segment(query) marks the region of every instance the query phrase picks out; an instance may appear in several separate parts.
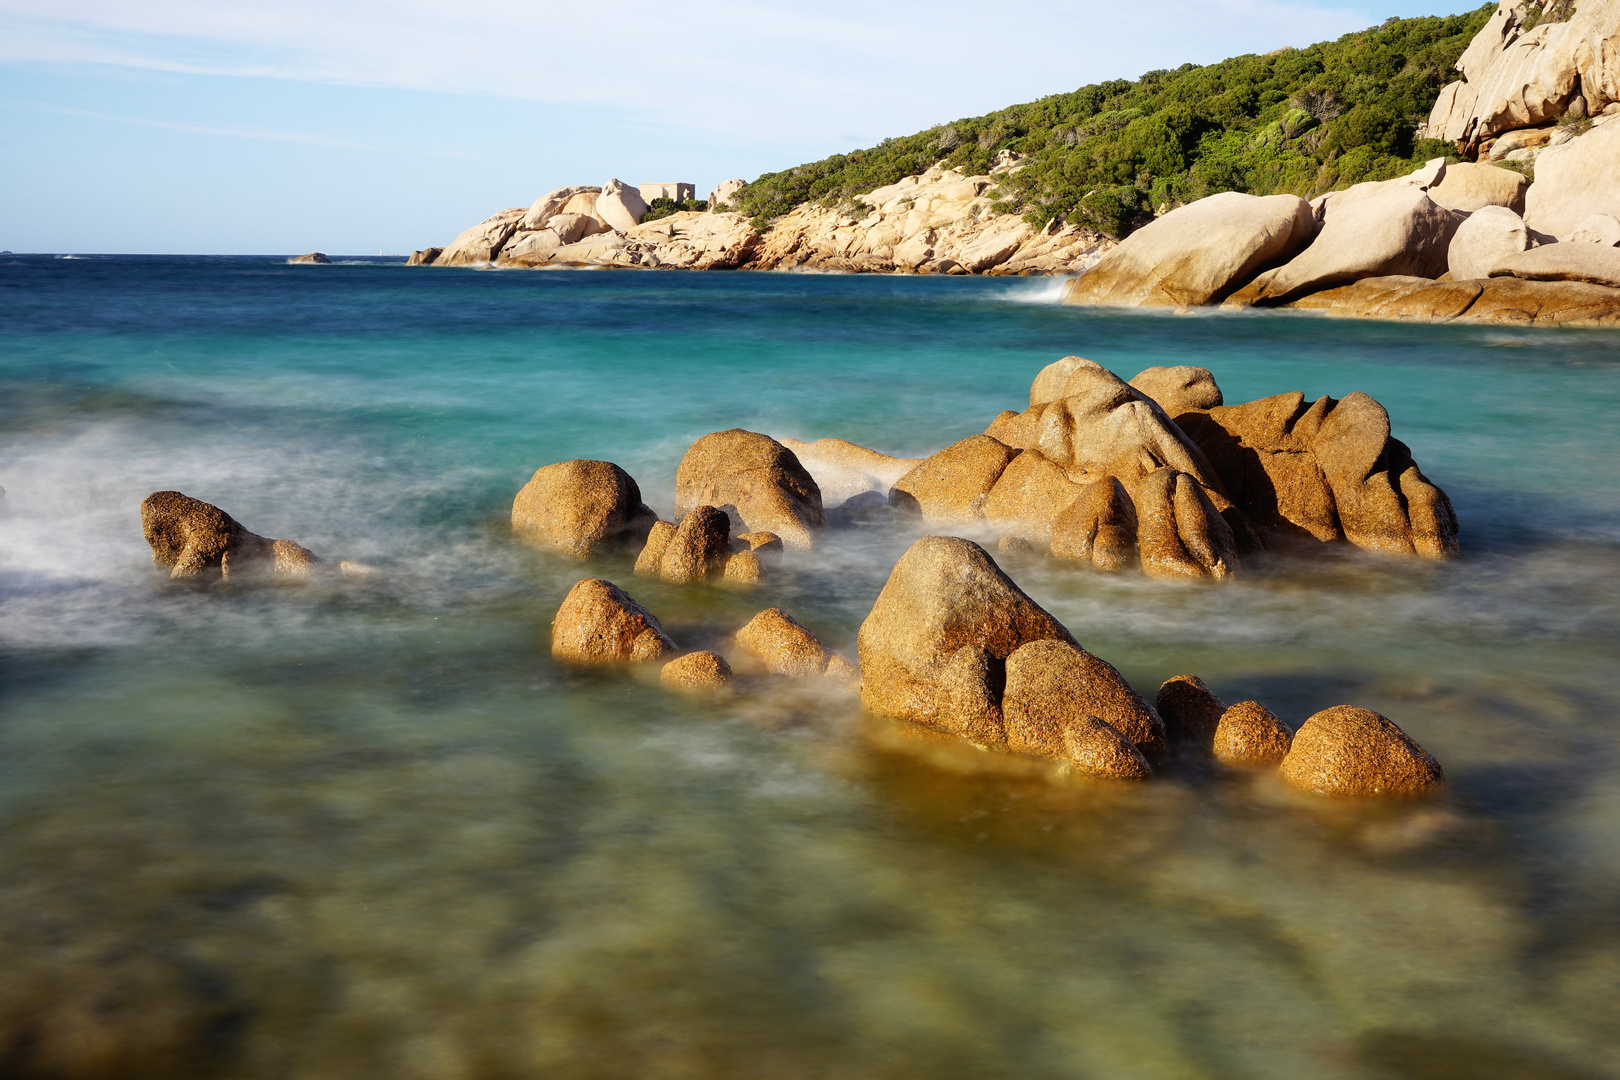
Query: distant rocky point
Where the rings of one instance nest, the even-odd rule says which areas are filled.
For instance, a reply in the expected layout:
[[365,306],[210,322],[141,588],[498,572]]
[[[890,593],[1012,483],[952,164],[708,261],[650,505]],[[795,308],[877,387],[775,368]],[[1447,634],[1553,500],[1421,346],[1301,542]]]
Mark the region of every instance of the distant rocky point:
[[312,265],[330,265],[331,261],[328,256],[320,252],[313,252],[288,259],[289,264]]

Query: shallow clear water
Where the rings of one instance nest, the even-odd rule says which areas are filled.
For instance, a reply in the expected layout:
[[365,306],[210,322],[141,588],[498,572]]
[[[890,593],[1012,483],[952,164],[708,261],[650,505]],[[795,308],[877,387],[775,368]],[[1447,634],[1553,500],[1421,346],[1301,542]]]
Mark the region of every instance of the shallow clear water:
[[[1051,282],[740,274],[422,272],[380,262],[317,268],[251,259],[0,259],[0,866],[0,1075],[66,1077],[1321,1077],[1620,1077],[1620,647],[1620,339],[1610,333],[1361,324],[1279,314],[1187,317],[1064,310]],[[1128,376],[1156,362],[1210,366],[1231,402],[1279,392],[1371,393],[1461,513],[1465,557],[1442,567],[1343,552],[1276,560],[1228,586],[1177,585],[1006,559],[1014,578],[1148,695],[1171,673],[1197,672],[1229,701],[1257,696],[1294,724],[1326,704],[1359,703],[1392,717],[1442,760],[1451,786],[1437,800],[1389,807],[1290,796],[1271,778],[1185,769],[1129,790],[1003,770],[906,740],[835,693],[761,681],[724,707],[666,697],[647,673],[574,674],[550,662],[548,624],[567,586],[587,574],[619,580],[687,647],[716,644],[760,608],[779,604],[844,652],[909,535],[844,531],[757,593],[644,582],[622,557],[581,565],[515,545],[503,525],[514,493],[538,465],[578,456],[618,461],[667,516],[677,460],[696,436],[732,426],[921,455],[984,427],[1048,361],[1075,352]],[[379,571],[343,585],[192,585],[154,576],[139,528],[140,499],[166,487],[218,504],[249,527]]]

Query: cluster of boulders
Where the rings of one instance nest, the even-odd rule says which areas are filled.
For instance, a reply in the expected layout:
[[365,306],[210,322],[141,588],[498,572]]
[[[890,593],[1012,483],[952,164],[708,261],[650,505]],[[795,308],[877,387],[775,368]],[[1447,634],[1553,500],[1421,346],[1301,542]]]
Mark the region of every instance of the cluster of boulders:
[[[1586,0],[1564,20],[1518,0],[1505,0],[1457,65],[1465,78],[1445,88],[1426,129],[1430,135],[1454,140],[1475,162],[1432,161],[1405,177],[1357,185],[1307,202],[1294,195],[1255,196],[1229,191],[1175,209],[1134,233],[1067,288],[1067,303],[1120,306],[1281,306],[1363,317],[1506,323],[1599,324],[1620,322],[1620,122],[1620,0]],[[1522,29],[1532,10],[1543,20],[1531,30]],[[1534,183],[1522,172],[1493,162],[1534,169]]]
[[[515,496],[510,517],[515,537],[577,560],[634,556],[634,573],[672,583],[760,587],[783,559],[811,549],[830,526],[914,521],[997,535],[1003,546],[1115,571],[1137,563],[1149,576],[1221,579],[1239,572],[1245,558],[1280,537],[1341,540],[1378,552],[1444,558],[1456,551],[1457,523],[1449,501],[1417,468],[1380,405],[1362,393],[1307,402],[1299,392],[1228,407],[1209,370],[1150,367],[1128,383],[1091,361],[1067,356],[1037,374],[1024,412],[1003,411],[987,430],[922,459],[894,458],[841,440],[787,441],[733,428],[694,441],[676,468],[676,521],[660,521],[631,475],[609,461],[573,460],[540,467]],[[1417,793],[1441,783],[1440,767],[1387,719],[1344,706],[1316,714],[1294,733],[1258,702],[1224,705],[1192,675],[1171,679],[1151,704],[1019,588],[976,541],[956,536],[923,536],[898,560],[858,634],[859,669],[778,607],[765,608],[731,637],[735,655],[682,651],[656,617],[610,580],[589,577],[573,585],[552,623],[552,653],[561,662],[594,665],[662,663],[661,682],[681,692],[728,692],[740,660],[763,676],[822,680],[828,688],[856,686],[869,711],[991,750],[1056,761],[1088,776],[1145,780],[1177,745],[1233,765],[1275,765],[1294,786],[1332,793]],[[176,577],[255,570],[307,576],[320,562],[298,544],[255,536],[217,508],[174,492],[157,492],[141,506],[155,563]]]
[[641,224],[646,209],[635,189],[611,180],[605,187],[567,187],[548,193],[528,208],[507,209],[464,231],[448,248],[426,248],[412,254],[411,265],[528,267],[585,266],[698,269],[817,269],[872,272],[1039,274],[1074,273],[1090,267],[1114,242],[1096,231],[1073,225],[1030,226],[1019,214],[994,212],[992,189],[999,177],[1022,166],[1022,158],[1008,154],[987,174],[970,176],[936,166],[833,208],[814,203],[797,206],[762,237],[743,214],[730,208],[743,181],[729,180],[712,192],[706,212],[683,211]]

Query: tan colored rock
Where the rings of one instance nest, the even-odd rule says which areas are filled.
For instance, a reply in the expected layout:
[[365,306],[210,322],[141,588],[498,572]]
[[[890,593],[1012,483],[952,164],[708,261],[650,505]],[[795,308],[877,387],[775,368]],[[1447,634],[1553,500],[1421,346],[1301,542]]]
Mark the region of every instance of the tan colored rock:
[[1620,219],[1606,213],[1595,213],[1582,220],[1564,241],[1575,243],[1593,243],[1605,247],[1620,246]]
[[1002,741],[998,668],[1019,646],[1039,640],[1073,641],[1066,629],[1019,589],[980,546],[960,538],[932,536],[918,539],[896,564],[858,635],[863,704],[874,713],[960,734],[981,745],[993,746]]
[[500,263],[530,266],[543,265],[551,260],[553,253],[564,246],[565,241],[552,229],[544,229],[537,231],[516,233],[501,250]]
[[591,236],[609,231],[609,226],[593,214],[573,213],[560,213],[553,216],[547,223],[547,228],[555,233],[563,244],[572,244]]
[[1144,574],[1158,578],[1194,577],[1224,580],[1238,573],[1241,565],[1232,530],[1195,478],[1166,465],[1145,476],[1132,493],[1136,511],[1138,554]]
[[602,188],[595,201],[595,215],[614,229],[624,233],[633,229],[647,212],[647,206],[637,189],[626,185],[616,179],[612,179]]
[[603,579],[584,579],[574,585],[561,605],[552,625],[552,656],[560,661],[581,664],[641,663],[656,660],[675,649],[674,643],[664,633],[658,620],[615,585]]
[[720,183],[708,196],[707,204],[709,212],[715,212],[734,203],[742,189],[747,186],[746,181],[739,178],[734,178]]
[[298,265],[331,265],[331,259],[322,252],[313,252],[288,259],[289,264]]
[[682,513],[701,504],[733,509],[747,531],[768,531],[777,534],[788,548],[807,551],[812,545],[814,532],[826,526],[819,487],[790,450],[765,435],[736,429],[704,435],[689,448],[678,467],[676,477],[677,512]]
[[1223,404],[1222,394],[1209,368],[1181,365],[1149,367],[1138,374],[1128,383],[1152,400],[1171,417],[1190,409],[1206,410]]
[[725,512],[712,506],[705,505],[692,508],[683,517],[663,549],[659,565],[659,574],[664,580],[678,584],[688,584],[723,575],[732,553],[730,546],[730,520]]
[[708,651],[700,651],[684,655],[668,662],[660,669],[660,681],[667,688],[681,692],[705,695],[712,695],[728,691],[734,683],[734,675],[728,662],[721,655]]
[[1435,204],[1424,191],[1415,186],[1391,182],[1361,196],[1331,203],[1319,234],[1305,250],[1285,265],[1261,274],[1227,301],[1230,306],[1285,302],[1304,294],[1371,276],[1408,275],[1435,278],[1446,271],[1447,250],[1463,216]]
[[1511,277],[1494,277],[1483,282],[1483,291],[1463,317],[1464,321],[1512,325],[1620,325],[1620,289],[1579,281],[1534,281]]
[[953,523],[963,523],[983,519],[985,499],[1017,452],[985,435],[976,435],[960,441],[926,459],[895,483],[890,493],[890,504],[900,510],[920,514],[925,520]]
[[725,561],[722,577],[726,581],[738,584],[754,585],[762,582],[765,577],[764,565],[759,557],[752,550],[731,553]]
[[1450,162],[1440,183],[1428,189],[1429,198],[1441,207],[1469,213],[1491,206],[1507,208],[1517,214],[1524,213],[1525,195],[1530,182],[1524,174],[1512,169],[1486,164]]
[[1220,301],[1265,269],[1287,260],[1309,243],[1315,227],[1309,204],[1295,195],[1256,196],[1226,191],[1177,208],[1129,235],[1067,289],[1065,303],[1119,306],[1195,306]]
[[1290,750],[1281,762],[1280,775],[1292,786],[1321,794],[1413,796],[1430,792],[1443,784],[1441,765],[1390,720],[1369,710],[1348,706],[1335,706],[1312,715],[1293,736]]
[[511,517],[512,528],[520,538],[582,559],[610,548],[641,546],[657,515],[641,501],[641,493],[633,478],[612,462],[573,459],[539,468],[515,497]]
[[1065,731],[1071,723],[1093,717],[1105,721],[1151,760],[1162,755],[1167,747],[1164,722],[1113,667],[1070,641],[1039,640],[1021,646],[1006,658],[1006,679],[1002,705],[1008,751],[1028,756],[1066,758]]
[[442,247],[429,247],[423,249],[415,250],[407,260],[406,265],[410,266],[419,265],[433,265],[444,250]]
[[762,558],[778,558],[782,555],[784,548],[783,542],[776,534],[766,531],[741,533],[735,540],[747,545],[747,550]]
[[858,682],[860,677],[859,670],[849,661],[841,655],[834,653],[830,653],[826,670],[823,675],[830,680],[847,686]]
[[1598,244],[1570,242],[1546,245],[1522,252],[1504,256],[1489,270],[1489,277],[1509,276],[1533,281],[1575,281],[1620,288],[1620,248],[1602,246]]
[[798,677],[807,677],[826,673],[830,654],[813,633],[778,608],[772,607],[760,612],[736,633],[736,642],[740,649],[763,662],[771,673]]
[[1481,157],[1491,161],[1510,160],[1534,160],[1516,152],[1528,150],[1536,150],[1548,145],[1555,133],[1551,127],[1536,129],[1522,129],[1507,132],[1498,138],[1490,142],[1488,150],[1482,147]]
[[1455,233],[1448,249],[1448,268],[1453,278],[1460,281],[1488,277],[1495,266],[1504,259],[1528,249],[1531,243],[1529,232],[1519,215],[1504,207],[1490,206],[1474,211]]
[[1213,751],[1217,760],[1230,765],[1265,766],[1279,764],[1289,751],[1294,733],[1260,702],[1245,701],[1231,705],[1221,716],[1214,732]]
[[434,266],[475,266],[493,262],[516,230],[527,212],[526,208],[516,208],[502,211],[463,231],[434,261]]
[[814,479],[822,494],[824,506],[837,506],[866,491],[875,491],[885,496],[898,480],[921,463],[923,459],[908,459],[889,456],[844,440],[827,438],[809,442],[790,438],[781,440],[782,445],[790,449]]
[[291,541],[273,540],[250,532],[219,508],[174,491],[157,491],[148,496],[141,504],[142,525],[156,568],[169,570],[172,579],[216,573],[223,578],[256,573],[298,577],[307,576],[319,561],[312,553]]
[[1060,560],[1089,563],[1103,571],[1118,572],[1129,567],[1136,557],[1137,521],[1135,506],[1118,479],[1110,476],[1102,478],[1083,488],[1080,496],[1053,522],[1050,548],[1052,555]]
[[675,524],[659,520],[653,523],[634,567],[634,572],[638,575],[655,577],[660,575],[664,553],[678,530]]
[[1052,535],[1052,524],[1080,495],[1084,489],[1069,480],[1064,470],[1048,459],[1039,450],[1031,448],[1017,453],[995,481],[982,505],[983,515],[992,527],[1009,536],[1049,545]]
[[[1525,221],[1534,230],[1560,237],[1567,237],[1591,215],[1600,213],[1620,218],[1620,185],[1613,179],[1620,174],[1620,123],[1610,122],[1566,143],[1544,150],[1536,160],[1536,179],[1526,196]],[[1620,67],[1620,48],[1612,47],[1616,65]],[[1609,0],[1611,6],[1620,13],[1620,0]],[[1612,31],[1620,36],[1620,24]]]
[[1157,694],[1154,706],[1165,725],[1169,740],[1209,749],[1214,739],[1217,728],[1227,707],[1197,676],[1180,675],[1164,681]]
[[[518,227],[522,231],[535,231],[551,227],[553,218],[561,214],[575,196],[582,194],[589,194],[593,196],[601,192],[601,188],[585,186],[570,186],[556,189],[537,199],[526,212]],[[564,242],[571,242],[579,237],[575,236]]]
[[1070,720],[1065,724],[1063,736],[1065,758],[1076,771],[1098,779],[1137,781],[1151,778],[1152,768],[1140,750],[1112,726],[1096,717],[1088,717]]
[[1032,382],[1029,397],[1029,405],[1033,407],[1043,405],[1061,398],[1071,377],[1077,369],[1106,370],[1100,364],[1077,356],[1067,356],[1043,367]]

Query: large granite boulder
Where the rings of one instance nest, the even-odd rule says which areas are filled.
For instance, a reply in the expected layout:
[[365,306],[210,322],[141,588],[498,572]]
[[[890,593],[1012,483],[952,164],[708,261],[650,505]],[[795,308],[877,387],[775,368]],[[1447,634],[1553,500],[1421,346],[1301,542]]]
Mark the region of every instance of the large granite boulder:
[[1131,494],[1135,510],[1138,554],[1143,573],[1156,578],[1210,578],[1222,581],[1237,574],[1241,564],[1233,531],[1196,478],[1165,465],[1149,474],[1137,484]]
[[995,439],[984,435],[976,435],[960,441],[928,457],[898,480],[890,491],[889,502],[898,510],[919,514],[926,520],[947,523],[965,523],[983,519],[985,501],[991,490],[1018,452]]
[[[1536,179],[1526,196],[1525,221],[1534,230],[1563,238],[1569,237],[1591,214],[1601,213],[1620,218],[1620,145],[1620,120],[1610,119],[1607,123],[1561,145],[1550,147],[1540,154],[1535,163]],[[1620,0],[1610,0],[1609,6],[1620,16]],[[1620,66],[1620,48],[1610,48]],[[1620,37],[1620,24],[1613,31]]]
[[1284,759],[1290,750],[1293,732],[1267,708],[1257,701],[1244,701],[1232,705],[1223,712],[1214,731],[1212,746],[1214,756],[1225,765],[1260,766],[1276,765]]
[[1093,267],[1069,286],[1065,299],[1068,303],[1122,306],[1192,306],[1218,302],[1267,267],[1286,261],[1309,242],[1315,227],[1309,204],[1295,195],[1256,196],[1235,192],[1224,192],[1178,207],[1128,236]]
[[1608,213],[1594,213],[1584,218],[1564,240],[1575,243],[1593,243],[1605,247],[1620,246],[1620,220]]
[[611,582],[600,579],[584,579],[574,585],[563,601],[552,624],[552,656],[561,662],[592,665],[651,662],[675,651],[675,646],[654,616]]
[[[1555,120],[1573,109],[1580,115],[1595,116],[1620,96],[1620,52],[1613,43],[1620,30],[1620,0],[1587,0],[1562,6],[1563,19],[1521,0],[1502,0],[1495,12],[1455,65],[1464,78],[1443,88],[1420,135],[1455,142],[1471,153],[1490,136]],[[1533,14],[1539,22],[1527,28]],[[1537,183],[1541,182],[1539,161]]]
[[1022,645],[1006,658],[1002,707],[1008,751],[1032,756],[1063,759],[1066,755],[1065,733],[1069,724],[1092,716],[1105,722],[1150,760],[1162,756],[1166,749],[1165,722],[1111,665],[1067,640],[1039,640]]
[[677,513],[684,514],[696,506],[707,505],[726,509],[746,531],[769,531],[779,536],[787,547],[802,550],[811,548],[815,531],[827,526],[819,487],[791,451],[767,436],[737,428],[702,436],[688,449],[676,472]]
[[1448,249],[1448,266],[1451,276],[1458,281],[1488,277],[1497,264],[1510,256],[1526,251],[1531,245],[1529,230],[1517,213],[1504,207],[1490,206],[1475,210],[1455,233]]
[[1522,252],[1509,254],[1498,260],[1488,273],[1493,277],[1515,277],[1523,280],[1583,282],[1620,288],[1620,248],[1605,246],[1593,243],[1569,242],[1546,245]]
[[595,215],[619,232],[626,232],[638,225],[648,209],[637,188],[630,187],[613,178],[602,188],[595,201]]
[[1046,404],[1063,397],[1065,388],[1074,372],[1081,368],[1105,370],[1100,364],[1078,356],[1066,356],[1043,367],[1032,381],[1029,396],[1029,405],[1033,407]]
[[1197,441],[1221,477],[1233,501],[1263,530],[1313,537],[1322,541],[1344,539],[1364,549],[1442,559],[1457,552],[1457,520],[1449,499],[1421,473],[1406,446],[1391,436],[1388,414],[1377,401],[1357,391],[1339,401],[1327,396],[1307,404],[1302,393],[1292,392],[1238,405],[1181,414],[1176,422]]
[[1449,243],[1464,216],[1434,203],[1425,191],[1413,184],[1390,182],[1366,186],[1371,189],[1359,194],[1353,189],[1327,205],[1322,228],[1311,245],[1287,264],[1262,274],[1226,301],[1229,306],[1284,303],[1303,294],[1373,276],[1408,275],[1435,278],[1446,272]]
[[1136,557],[1138,520],[1134,502],[1116,477],[1107,476],[1083,487],[1078,497],[1052,521],[1049,552],[1059,560],[1090,564],[1100,570],[1118,572],[1127,568]]
[[812,632],[779,608],[772,607],[758,613],[736,633],[735,640],[740,650],[761,661],[770,673],[798,677],[806,677],[826,674],[833,656]]
[[583,559],[605,550],[642,545],[657,516],[642,501],[637,483],[622,469],[609,461],[573,460],[540,467],[514,499],[511,517],[512,530],[522,539]]
[[696,506],[685,514],[673,533],[664,538],[659,555],[659,576],[667,581],[678,584],[687,584],[722,576],[732,555],[730,539],[730,519],[726,513],[712,506]]
[[1038,449],[1030,448],[1016,453],[996,480],[982,504],[983,517],[1003,536],[1017,536],[1036,543],[1047,544],[1051,542],[1052,524],[1086,489],[1072,482],[1062,468],[1048,459]]
[[1439,183],[1427,189],[1428,196],[1438,205],[1453,210],[1470,213],[1489,206],[1505,207],[1518,214],[1524,212],[1529,179],[1518,171],[1493,165],[1464,162],[1448,163],[1444,176]]
[[1227,707],[1199,677],[1192,675],[1172,676],[1161,685],[1155,699],[1155,708],[1164,721],[1170,741],[1208,750],[1213,742],[1218,725]]
[[432,263],[436,266],[475,266],[487,264],[496,260],[507,242],[517,230],[527,212],[527,208],[515,208],[502,211],[463,231]]
[[502,248],[499,258],[501,264],[527,267],[544,265],[552,259],[554,253],[564,246],[564,242],[556,231],[548,228],[536,231],[516,233]]
[[1155,366],[1143,370],[1130,380],[1129,384],[1152,400],[1171,417],[1189,409],[1209,409],[1223,404],[1223,396],[1209,369],[1195,366],[1180,365],[1176,366]]
[[584,193],[595,195],[601,192],[602,188],[586,186],[569,186],[556,189],[542,196],[533,203],[522,218],[518,228],[525,231],[539,230],[551,226],[552,219],[562,213],[574,196]]
[[217,574],[223,578],[252,574],[298,577],[308,576],[319,561],[311,552],[289,540],[273,540],[250,532],[219,508],[175,491],[156,491],[141,503],[142,528],[156,567],[169,571],[172,579]]
[[722,182],[708,194],[707,210],[712,213],[720,211],[722,207],[729,207],[743,188],[747,186],[747,182],[739,178],[734,178]]
[[1293,736],[1289,751],[1280,764],[1280,775],[1289,785],[1319,794],[1412,796],[1430,792],[1443,784],[1443,772],[1438,762],[1390,720],[1370,710],[1348,706],[1335,706],[1312,715]]

